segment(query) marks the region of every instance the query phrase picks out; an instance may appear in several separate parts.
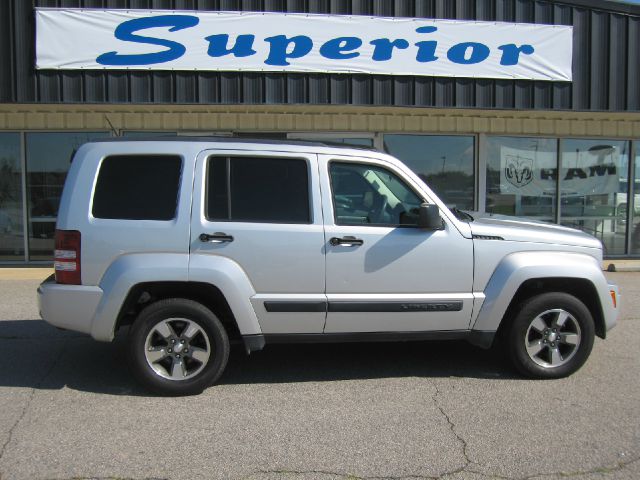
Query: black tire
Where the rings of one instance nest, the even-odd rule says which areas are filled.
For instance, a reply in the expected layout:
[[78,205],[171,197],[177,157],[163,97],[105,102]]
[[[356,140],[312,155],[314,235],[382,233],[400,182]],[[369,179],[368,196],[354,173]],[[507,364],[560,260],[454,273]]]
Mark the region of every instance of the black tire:
[[[580,300],[570,294],[553,292],[538,295],[525,301],[518,309],[510,325],[505,338],[508,357],[516,369],[525,376],[542,379],[550,379],[566,377],[577,371],[586,361],[592,349],[595,336],[594,320],[589,310]],[[561,328],[558,328],[558,319],[566,314],[568,314]],[[549,328],[542,329],[542,324],[547,324]],[[539,353],[534,353],[539,348]]]
[[[142,310],[130,330],[128,341],[128,354],[130,368],[135,378],[147,389],[160,395],[175,396],[198,394],[218,380],[226,367],[230,349],[228,337],[222,324],[215,314],[198,302],[180,298],[170,298],[154,303]],[[189,357],[188,346],[193,350],[208,351],[207,360],[201,361]],[[161,360],[152,362],[147,358],[152,348],[161,352]],[[186,335],[187,326],[192,326],[197,333],[189,339]],[[165,331],[168,323],[170,338],[160,334],[160,330]],[[173,362],[181,366],[178,375],[178,368],[173,371]],[[179,338],[185,338],[187,343],[183,346],[178,345],[186,341]],[[177,374],[174,378],[169,378],[173,372]],[[150,346],[154,341],[158,346]],[[194,344],[192,348],[190,342]]]

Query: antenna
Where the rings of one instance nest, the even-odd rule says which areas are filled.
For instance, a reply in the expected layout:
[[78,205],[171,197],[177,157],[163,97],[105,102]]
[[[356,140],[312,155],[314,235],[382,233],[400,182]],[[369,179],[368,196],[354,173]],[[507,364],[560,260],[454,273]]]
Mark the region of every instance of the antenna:
[[118,130],[114,127],[112,123],[109,119],[107,115],[108,114],[104,114],[104,117],[106,121],[110,127],[112,132],[115,137],[119,136],[119,134]]

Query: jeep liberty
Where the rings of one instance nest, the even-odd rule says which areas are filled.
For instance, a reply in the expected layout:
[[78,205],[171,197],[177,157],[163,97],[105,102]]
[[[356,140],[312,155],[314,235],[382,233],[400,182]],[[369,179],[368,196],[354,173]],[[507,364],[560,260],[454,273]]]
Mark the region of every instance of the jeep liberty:
[[55,234],[55,275],[39,285],[38,298],[41,317],[57,327],[86,333],[100,341],[111,341],[120,327],[129,326],[127,345],[132,372],[146,388],[164,395],[196,394],[217,381],[226,367],[231,341],[238,341],[250,353],[277,342],[334,342],[436,339],[465,339],[484,348],[499,345],[519,372],[533,378],[558,378],[572,374],[587,361],[596,335],[603,339],[616,322],[620,303],[617,286],[608,284],[601,269],[603,251],[600,241],[578,230],[517,218],[470,214],[449,208],[402,162],[386,154],[367,149],[331,146],[322,143],[192,137],[188,138],[114,139],[86,143],[76,152],[64,186]]

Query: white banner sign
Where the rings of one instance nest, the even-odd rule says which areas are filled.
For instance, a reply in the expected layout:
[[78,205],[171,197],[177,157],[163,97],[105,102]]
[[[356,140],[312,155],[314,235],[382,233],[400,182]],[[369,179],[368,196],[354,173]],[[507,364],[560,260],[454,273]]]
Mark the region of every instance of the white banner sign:
[[36,67],[40,69],[98,69],[187,70],[352,73],[572,81],[572,27],[566,26],[405,18],[242,12],[52,9],[36,9]]
[[[551,197],[556,195],[556,189],[558,174],[556,156],[548,152],[536,152],[528,150],[521,150],[509,147],[501,147],[501,168],[500,187],[501,193],[513,194],[525,196]],[[615,193],[619,191],[618,153],[612,147],[610,150],[593,153],[588,151],[568,152],[563,153],[563,167],[560,172],[561,187],[563,197],[570,196],[582,196]]]

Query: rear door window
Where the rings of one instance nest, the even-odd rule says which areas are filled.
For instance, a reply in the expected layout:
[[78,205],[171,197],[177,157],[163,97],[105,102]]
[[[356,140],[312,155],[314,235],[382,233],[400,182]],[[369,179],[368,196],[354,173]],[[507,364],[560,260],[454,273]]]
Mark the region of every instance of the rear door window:
[[306,160],[289,158],[257,157],[210,157],[208,160],[206,214],[208,220],[217,221],[311,224],[308,166]]

